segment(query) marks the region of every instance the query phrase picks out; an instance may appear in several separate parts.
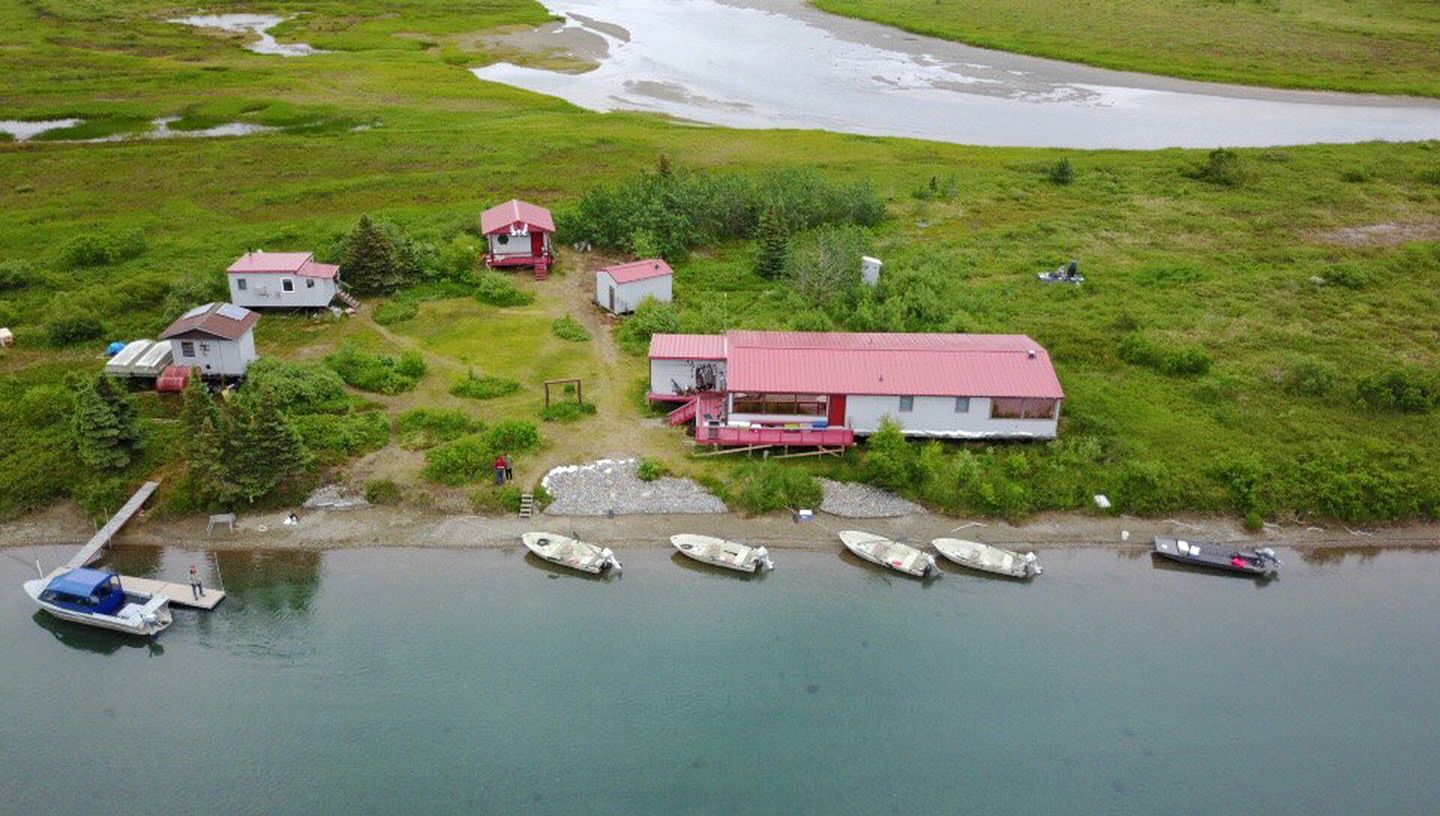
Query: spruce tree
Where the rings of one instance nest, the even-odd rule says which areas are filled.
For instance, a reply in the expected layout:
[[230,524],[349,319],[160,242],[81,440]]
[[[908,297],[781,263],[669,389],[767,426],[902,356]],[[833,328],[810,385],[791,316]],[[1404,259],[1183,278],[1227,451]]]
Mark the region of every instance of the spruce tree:
[[388,233],[372,220],[368,215],[364,215],[346,238],[340,266],[348,283],[360,294],[386,294],[398,288],[403,281],[398,267],[394,243]]
[[277,480],[282,481],[295,477],[309,467],[312,458],[299,435],[281,409],[272,389],[262,388],[252,407],[250,429],[253,439],[252,443],[270,464]]
[[138,405],[133,396],[119,387],[114,380],[103,375],[98,376],[95,382],[96,391],[114,413],[118,425],[120,444],[132,453],[138,453],[142,446],[143,438],[143,428],[140,421]]
[[102,470],[120,470],[131,462],[131,452],[125,444],[120,421],[111,405],[102,396],[93,381],[78,386],[74,396],[72,418],[72,440],[77,455],[86,466]]
[[776,208],[772,207],[765,210],[760,217],[757,229],[758,244],[755,271],[763,277],[772,279],[780,276],[785,267],[789,249],[787,231],[783,220]]
[[231,475],[232,463],[227,456],[225,440],[226,431],[219,422],[220,416],[218,412],[202,414],[196,432],[188,441],[187,450],[190,483],[197,497],[206,505],[219,508],[232,508],[238,492]]

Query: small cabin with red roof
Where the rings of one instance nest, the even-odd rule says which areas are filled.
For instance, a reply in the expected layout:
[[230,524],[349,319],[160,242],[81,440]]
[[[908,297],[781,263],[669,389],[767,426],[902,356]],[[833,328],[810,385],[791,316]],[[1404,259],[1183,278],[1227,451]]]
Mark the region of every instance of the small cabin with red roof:
[[648,259],[602,268],[596,272],[596,303],[614,314],[622,314],[634,312],[641,302],[648,297],[667,304],[673,300],[673,271],[663,259]]
[[1063,391],[1046,349],[1025,335],[1003,335],[773,332],[734,330],[721,335],[653,335],[650,348],[650,400],[680,404],[671,415],[671,424],[695,423],[697,444],[720,446],[786,446],[841,448],[877,431],[885,418],[893,419],[907,436],[946,439],[1055,439]]
[[549,210],[520,200],[512,200],[486,210],[481,214],[481,226],[488,243],[485,261],[489,267],[532,267],[537,280],[545,280],[554,261],[554,255],[552,239],[555,229],[553,218]]
[[257,250],[243,255],[227,269],[231,303],[248,308],[326,308],[336,299],[349,302],[348,296],[341,293],[338,265],[317,263],[310,252],[268,252]]
[[210,303],[190,309],[158,336],[161,343],[168,342],[172,349],[172,357],[174,365],[197,369],[201,377],[209,379],[227,379],[244,377],[251,363],[259,358],[255,346],[253,330],[260,318],[259,314],[231,303]]

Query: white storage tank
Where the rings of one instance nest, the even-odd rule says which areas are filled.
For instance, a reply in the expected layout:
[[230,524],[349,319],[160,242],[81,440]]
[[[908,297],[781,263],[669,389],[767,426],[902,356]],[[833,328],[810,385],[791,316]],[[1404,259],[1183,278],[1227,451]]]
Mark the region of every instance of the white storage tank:
[[879,259],[867,256],[862,256],[862,278],[866,284],[873,287],[877,285],[879,281],[883,266],[883,262]]

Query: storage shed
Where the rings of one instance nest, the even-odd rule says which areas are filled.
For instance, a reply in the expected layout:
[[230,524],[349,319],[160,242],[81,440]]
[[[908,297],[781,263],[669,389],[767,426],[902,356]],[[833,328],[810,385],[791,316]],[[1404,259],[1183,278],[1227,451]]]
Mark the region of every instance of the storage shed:
[[254,346],[253,329],[260,319],[257,313],[229,303],[212,303],[192,309],[176,321],[159,336],[161,340],[170,342],[175,364],[195,367],[203,378],[234,378],[244,376],[250,364],[259,358]]
[[596,274],[596,303],[614,314],[632,313],[647,296],[658,301],[668,303],[673,300],[673,271],[663,259],[649,259],[599,269]]
[[520,200],[512,200],[486,210],[481,214],[481,228],[487,240],[486,264],[491,267],[532,267],[537,280],[548,279],[548,271],[554,262],[552,239],[555,229],[553,217],[549,210]]
[[353,304],[348,297],[342,297],[338,265],[317,263],[310,252],[266,252],[258,250],[243,255],[227,269],[231,302],[239,306],[250,308],[325,308],[338,298]]

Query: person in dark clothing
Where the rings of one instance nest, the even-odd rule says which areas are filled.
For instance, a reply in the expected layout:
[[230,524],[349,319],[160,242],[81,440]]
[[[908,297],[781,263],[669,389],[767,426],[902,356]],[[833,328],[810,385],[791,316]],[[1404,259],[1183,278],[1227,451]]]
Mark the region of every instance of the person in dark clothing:
[[507,483],[513,481],[513,458],[507,453],[502,456],[504,464],[505,480]]

